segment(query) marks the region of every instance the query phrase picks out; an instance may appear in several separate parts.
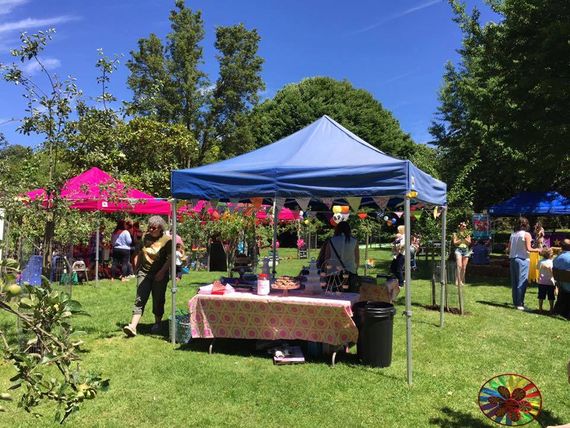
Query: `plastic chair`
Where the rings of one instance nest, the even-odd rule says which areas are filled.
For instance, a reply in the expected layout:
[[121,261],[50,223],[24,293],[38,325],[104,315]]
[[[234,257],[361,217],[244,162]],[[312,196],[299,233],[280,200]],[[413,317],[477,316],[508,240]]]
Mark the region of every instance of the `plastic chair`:
[[85,281],[89,281],[88,273],[88,269],[84,261],[82,260],[78,260],[73,263],[72,268],[72,273],[77,273],[77,274],[79,278],[79,273],[83,273],[85,278]]
[[42,271],[42,267],[43,257],[40,255],[34,255],[30,257],[30,258],[26,266],[22,272],[18,281],[19,285],[25,283],[35,286],[40,286],[42,282],[42,277],[41,279]]

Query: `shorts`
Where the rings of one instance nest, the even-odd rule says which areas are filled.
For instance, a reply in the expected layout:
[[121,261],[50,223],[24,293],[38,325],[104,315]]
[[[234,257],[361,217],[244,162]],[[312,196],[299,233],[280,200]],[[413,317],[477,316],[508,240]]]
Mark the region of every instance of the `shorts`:
[[554,300],[555,298],[555,286],[553,285],[542,284],[538,284],[538,299],[540,300],[544,300],[546,296],[548,296],[548,300]]
[[467,257],[471,257],[472,252],[471,251],[469,248],[456,248],[455,250],[455,254],[456,256]]

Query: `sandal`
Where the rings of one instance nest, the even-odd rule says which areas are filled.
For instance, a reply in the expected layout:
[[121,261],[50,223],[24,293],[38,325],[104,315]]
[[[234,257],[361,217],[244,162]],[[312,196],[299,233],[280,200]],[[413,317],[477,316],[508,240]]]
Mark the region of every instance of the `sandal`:
[[134,337],[137,335],[136,330],[131,327],[130,325],[127,325],[123,327],[123,331],[127,337]]

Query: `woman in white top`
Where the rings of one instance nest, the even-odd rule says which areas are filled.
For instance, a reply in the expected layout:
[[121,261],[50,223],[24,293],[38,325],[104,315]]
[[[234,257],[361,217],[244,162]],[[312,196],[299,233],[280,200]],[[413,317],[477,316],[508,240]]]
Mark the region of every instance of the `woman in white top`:
[[342,221],[335,228],[334,236],[330,239],[325,251],[325,260],[330,260],[338,263],[343,266],[345,270],[349,272],[349,291],[357,291],[357,271],[359,264],[359,249],[357,239],[352,237],[350,225],[346,221]]
[[539,249],[533,249],[531,245],[532,238],[528,231],[529,227],[528,219],[520,217],[514,231],[511,235],[507,249],[510,261],[510,276],[512,291],[512,297],[514,306],[520,310],[524,310],[524,299],[528,283],[529,263],[529,252],[539,252]]

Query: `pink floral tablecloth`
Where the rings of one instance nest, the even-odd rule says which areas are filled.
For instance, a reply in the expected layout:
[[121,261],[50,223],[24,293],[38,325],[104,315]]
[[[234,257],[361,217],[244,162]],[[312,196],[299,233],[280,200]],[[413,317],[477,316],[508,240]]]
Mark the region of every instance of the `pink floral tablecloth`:
[[358,301],[358,294],[344,293],[337,295],[312,297],[292,294],[285,298],[279,295],[260,296],[250,293],[237,292],[224,295],[206,295],[198,294],[189,301],[192,338],[230,338],[275,340],[280,339],[293,340],[297,339],[325,343],[338,346],[357,341],[358,331],[352,319],[351,305]]

